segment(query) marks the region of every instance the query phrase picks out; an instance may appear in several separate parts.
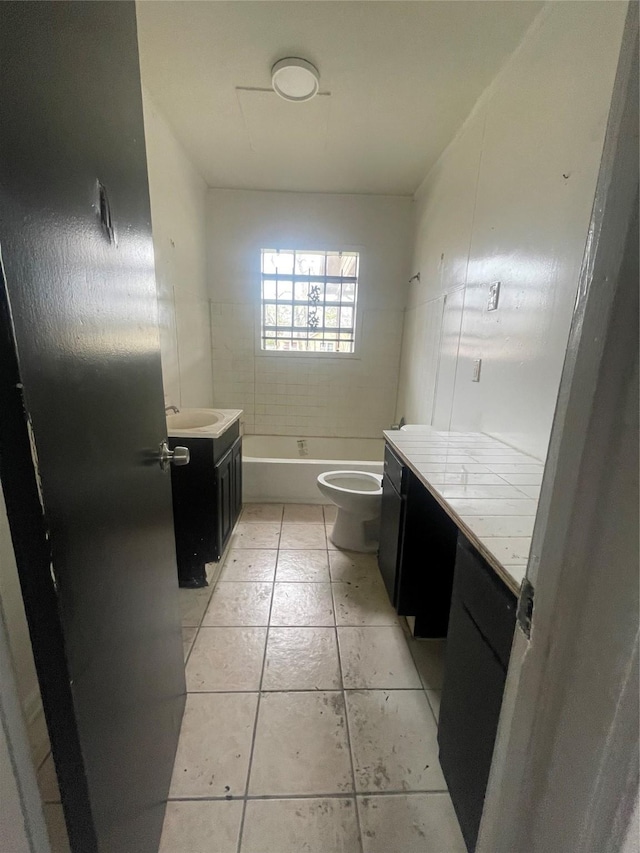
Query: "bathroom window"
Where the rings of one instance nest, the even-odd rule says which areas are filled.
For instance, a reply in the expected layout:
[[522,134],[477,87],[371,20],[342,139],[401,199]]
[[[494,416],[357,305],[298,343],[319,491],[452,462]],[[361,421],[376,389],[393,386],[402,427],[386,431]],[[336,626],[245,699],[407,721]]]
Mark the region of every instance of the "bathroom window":
[[336,251],[309,251],[261,249],[261,350],[276,351],[324,353],[353,353],[355,349],[356,309],[358,282],[359,256],[358,252]]

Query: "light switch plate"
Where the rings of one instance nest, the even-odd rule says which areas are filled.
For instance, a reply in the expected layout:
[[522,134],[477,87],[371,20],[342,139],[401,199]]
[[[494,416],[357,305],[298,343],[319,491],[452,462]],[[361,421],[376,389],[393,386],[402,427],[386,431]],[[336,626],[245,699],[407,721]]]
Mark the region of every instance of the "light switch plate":
[[473,369],[472,382],[479,382],[480,378],[482,359],[477,359],[473,361]]
[[487,310],[490,311],[496,310],[498,308],[500,288],[500,281],[491,284],[489,288],[489,297],[487,305]]

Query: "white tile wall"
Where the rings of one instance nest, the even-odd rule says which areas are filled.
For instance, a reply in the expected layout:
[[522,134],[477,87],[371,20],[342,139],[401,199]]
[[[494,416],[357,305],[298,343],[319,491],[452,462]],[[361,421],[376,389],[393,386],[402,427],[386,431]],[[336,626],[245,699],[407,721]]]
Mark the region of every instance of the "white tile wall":
[[[599,166],[626,8],[624,3],[583,4],[551,3],[543,11],[416,194],[416,230],[412,273],[420,272],[422,278],[409,289],[397,414],[412,422],[432,424],[437,428],[489,433],[540,458],[545,456],[556,401]],[[490,285],[501,281],[499,310],[486,312]],[[482,358],[480,382],[472,382],[473,361]],[[442,326],[442,299],[455,296]]]
[[378,437],[392,422],[395,404],[401,335],[402,311],[364,311],[360,359],[269,356],[256,353],[257,319],[254,306],[212,302],[211,312],[214,376],[214,396],[216,407],[243,408],[245,432],[267,434]]
[[[210,266],[212,348],[214,405],[245,410],[245,432],[263,434],[377,437],[393,422],[398,380],[404,297],[406,290],[411,200],[401,199],[210,190],[209,223],[211,239]],[[265,355],[259,352],[259,249],[264,246],[320,248],[341,248],[348,244],[361,252],[358,325],[360,330],[355,358],[309,357],[290,355]]]

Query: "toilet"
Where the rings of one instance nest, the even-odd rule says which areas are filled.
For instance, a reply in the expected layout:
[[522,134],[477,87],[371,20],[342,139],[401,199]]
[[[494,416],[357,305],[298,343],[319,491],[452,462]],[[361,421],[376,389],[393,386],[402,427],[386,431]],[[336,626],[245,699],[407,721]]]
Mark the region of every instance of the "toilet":
[[318,476],[317,483],[322,494],[338,507],[336,519],[330,536],[331,541],[337,548],[360,552],[374,552],[378,550],[378,522],[380,514],[382,491],[382,475],[361,471],[339,470],[326,472]]

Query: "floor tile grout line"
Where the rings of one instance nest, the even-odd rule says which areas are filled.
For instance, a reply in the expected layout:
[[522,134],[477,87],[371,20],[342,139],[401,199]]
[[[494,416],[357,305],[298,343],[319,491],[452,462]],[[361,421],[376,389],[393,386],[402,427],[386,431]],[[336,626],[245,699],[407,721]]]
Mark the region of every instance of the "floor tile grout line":
[[168,802],[243,802],[293,800],[326,799],[356,799],[366,797],[371,798],[388,796],[433,795],[442,795],[449,794],[448,789],[395,789],[391,790],[365,790],[348,793],[342,792],[317,792],[306,794],[284,794],[262,795],[250,795],[234,797],[230,800],[227,796],[193,797],[170,797]]
[[[349,624],[351,623],[339,624],[335,623],[329,624],[316,624],[300,625],[276,624],[272,623],[270,627],[279,628],[330,628],[335,626],[339,628],[374,628],[378,629],[387,628],[398,628],[398,622],[384,624],[380,623],[376,624],[368,623]],[[229,624],[227,625],[201,625],[201,629],[238,628],[262,628],[269,627],[265,624],[245,625],[247,624]],[[320,582],[309,582],[315,584]],[[186,627],[195,627],[193,626],[183,626]]]
[[[167,802],[175,802],[179,803],[186,802],[192,803],[203,802],[234,802],[238,803],[260,801],[325,799],[356,799],[365,797],[370,798],[389,796],[431,795],[447,795],[451,793],[447,789],[394,789],[390,790],[365,790],[348,793],[344,792],[317,792],[306,794],[294,793],[288,794],[246,795],[229,798],[228,795],[222,796],[214,796],[168,797]],[[62,803],[60,799],[43,799],[42,803],[46,805],[54,805]]]
[[[348,693],[365,692],[375,692],[379,691],[390,692],[423,692],[427,690],[439,691],[441,688],[424,687],[422,684],[418,687],[398,687],[394,686],[380,687],[367,687],[329,688],[313,689],[307,688],[297,689],[293,688],[285,689],[253,689],[237,690],[231,689],[209,690],[202,690],[188,691],[193,694],[205,695],[236,694],[245,695],[256,694],[259,692],[272,694],[283,693],[304,693],[317,694],[321,692],[339,693],[343,691]],[[324,629],[331,630],[331,626],[320,626]]]
[[279,558],[283,519],[284,515],[284,506],[283,504],[280,525],[280,532],[278,536],[278,547],[276,550],[276,564],[272,586],[271,597],[269,609],[268,623],[265,635],[265,640],[255,717],[249,756],[245,786],[245,793],[238,835],[237,853],[241,853],[248,797],[257,732],[262,694],[262,687],[267,656],[271,616],[275,587],[275,579],[277,575],[278,558]]
[[[350,766],[353,791],[353,799],[355,811],[358,841],[361,853],[364,852],[363,833],[360,816],[358,800],[356,794],[357,789],[356,785],[355,770],[355,766],[347,706],[347,702],[338,629],[337,609],[333,583],[331,583],[331,592],[334,616],[335,628],[335,638],[338,661],[340,683],[345,717],[345,727]],[[329,557],[329,536],[326,524],[326,515],[323,507],[323,514],[325,518],[325,536],[327,547],[327,561],[329,568],[330,579],[331,577],[331,565]]]
[[[335,629],[335,636],[341,688],[341,693],[343,701],[345,718],[345,727],[350,765],[353,791],[354,806],[355,808],[358,839],[360,847],[360,851],[364,851],[363,834],[356,791],[355,767],[347,706],[346,693],[344,686],[344,679],[337,623]],[[335,614],[335,602],[334,604],[334,616]]]

